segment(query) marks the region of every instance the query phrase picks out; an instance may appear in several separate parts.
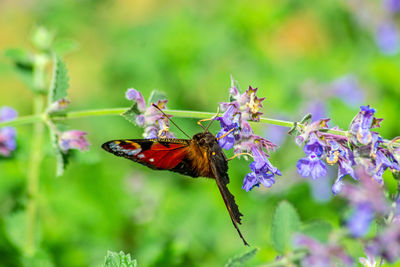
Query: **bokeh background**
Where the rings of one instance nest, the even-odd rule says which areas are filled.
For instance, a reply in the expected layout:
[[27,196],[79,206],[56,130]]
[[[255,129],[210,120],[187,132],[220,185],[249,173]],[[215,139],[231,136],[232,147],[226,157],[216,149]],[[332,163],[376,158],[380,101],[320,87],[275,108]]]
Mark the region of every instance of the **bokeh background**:
[[[130,103],[124,97],[125,89],[133,87],[148,97],[153,88],[164,91],[169,97],[168,108],[216,112],[218,103],[229,99],[230,74],[236,79],[244,91],[249,85],[259,88],[258,95],[266,98],[263,110],[265,117],[299,121],[307,112],[313,112],[314,118],[331,117],[330,125],[346,129],[361,105],[369,104],[377,109],[377,117],[384,117],[380,132],[387,140],[399,135],[398,118],[400,111],[400,69],[398,23],[399,1],[324,1],[268,0],[245,1],[234,0],[214,1],[100,0],[66,1],[0,0],[0,51],[15,47],[32,49],[29,36],[37,25],[45,26],[61,40],[70,41],[69,52],[63,56],[70,74],[69,111],[93,108],[128,107]],[[137,259],[140,266],[221,266],[233,256],[247,251],[233,228],[215,183],[205,179],[192,179],[169,172],[156,172],[102,151],[100,145],[107,140],[119,138],[141,138],[141,130],[119,116],[109,116],[68,120],[69,128],[87,131],[91,147],[88,152],[76,153],[64,176],[55,178],[55,158],[49,141],[43,148],[46,154],[41,166],[38,241],[44,253],[50,257],[56,266],[101,266],[108,250],[128,252]],[[326,178],[310,183],[296,174],[295,163],[303,154],[290,137],[285,138],[285,128],[257,124],[257,132],[282,146],[271,155],[271,162],[284,173],[271,189],[257,188],[248,193],[241,189],[243,178],[250,168],[245,160],[230,162],[230,187],[244,216],[242,230],[249,243],[260,250],[247,265],[255,266],[275,259],[277,255],[271,247],[270,226],[276,204],[284,198],[296,207],[303,222],[322,220],[337,228],[343,224],[343,215],[347,210],[341,199],[331,195],[330,188],[337,171],[333,169]],[[32,125],[17,126],[18,149],[11,158],[1,158],[0,166],[0,266],[21,266],[18,249],[10,235],[24,235],[23,223],[9,226],[10,218],[23,211],[26,204],[26,169],[29,153]],[[11,106],[18,110],[20,116],[32,114],[32,95],[14,71],[11,61],[1,54],[0,63],[0,106]],[[176,118],[176,123],[190,135],[200,131],[195,120]],[[356,259],[363,255],[362,248],[350,242],[347,248]],[[386,187],[393,184],[391,176],[386,175]],[[214,124],[212,131],[217,132],[219,128]],[[185,137],[176,130],[177,137]]]

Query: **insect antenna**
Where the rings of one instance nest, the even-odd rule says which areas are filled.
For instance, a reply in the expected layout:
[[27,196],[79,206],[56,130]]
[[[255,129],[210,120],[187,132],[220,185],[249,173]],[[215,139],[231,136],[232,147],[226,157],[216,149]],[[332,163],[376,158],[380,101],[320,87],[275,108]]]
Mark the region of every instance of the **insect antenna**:
[[216,115],[213,116],[213,118],[211,118],[209,124],[204,128],[203,126],[204,132],[207,132],[209,128],[212,124],[215,118],[217,118],[219,114],[220,110],[220,108],[218,107]]
[[159,110],[171,123],[185,135],[190,139],[192,138],[182,130],[172,119],[168,117],[168,115],[163,112],[158,106],[153,103],[152,102],[152,106]]

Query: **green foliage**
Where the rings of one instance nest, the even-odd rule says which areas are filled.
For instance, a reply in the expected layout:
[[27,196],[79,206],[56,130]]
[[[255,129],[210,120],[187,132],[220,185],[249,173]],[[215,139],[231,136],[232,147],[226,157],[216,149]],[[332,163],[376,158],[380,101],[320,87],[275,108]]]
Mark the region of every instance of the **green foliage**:
[[26,86],[32,90],[33,90],[33,67],[34,69],[33,62],[34,60],[31,54],[26,51],[22,49],[14,48],[10,48],[5,51],[4,54],[7,57],[13,62],[15,71],[19,76]]
[[300,229],[301,233],[302,233],[322,242],[326,242],[328,239],[329,235],[333,229],[331,224],[327,222],[323,221],[312,221],[314,222],[307,223],[303,225]]
[[110,251],[108,251],[105,260],[103,267],[136,267],[137,263],[135,259],[132,260],[130,254],[125,254],[124,252],[120,251],[119,253]]
[[153,90],[150,95],[149,99],[148,100],[148,104],[149,106],[153,104],[154,103],[155,103],[160,100],[165,100],[167,99],[167,95],[163,92],[157,91],[158,90]]
[[51,103],[56,101],[67,97],[67,90],[69,87],[69,80],[68,73],[66,65],[60,57],[55,54],[53,56],[53,72],[51,86],[49,92],[49,102]]
[[273,219],[271,229],[271,240],[276,251],[283,253],[289,249],[290,249],[293,235],[299,228],[301,222],[296,210],[290,203],[286,201],[281,201],[276,209]]
[[244,266],[245,263],[254,257],[258,250],[259,249],[255,248],[251,250],[238,256],[236,256],[228,260],[228,261],[225,265],[225,267],[237,267]]
[[139,113],[140,115],[139,109],[138,111],[137,103],[133,103],[131,107],[123,113],[121,115],[127,120],[131,123],[136,125],[136,118]]

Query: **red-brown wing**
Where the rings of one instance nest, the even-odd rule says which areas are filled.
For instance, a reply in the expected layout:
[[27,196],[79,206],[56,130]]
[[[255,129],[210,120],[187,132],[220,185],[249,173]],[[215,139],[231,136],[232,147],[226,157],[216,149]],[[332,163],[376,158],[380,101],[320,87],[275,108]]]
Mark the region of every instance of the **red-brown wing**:
[[154,169],[173,170],[184,159],[187,154],[190,140],[180,139],[132,139],[130,140],[115,140],[104,143],[102,146],[105,150],[118,156],[124,157]]

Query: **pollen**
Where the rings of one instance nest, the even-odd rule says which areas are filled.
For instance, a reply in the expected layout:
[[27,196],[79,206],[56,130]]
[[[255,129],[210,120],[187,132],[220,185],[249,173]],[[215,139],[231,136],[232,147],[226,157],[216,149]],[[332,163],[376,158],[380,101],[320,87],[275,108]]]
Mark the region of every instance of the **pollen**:
[[216,153],[214,152],[212,152],[213,157]]

